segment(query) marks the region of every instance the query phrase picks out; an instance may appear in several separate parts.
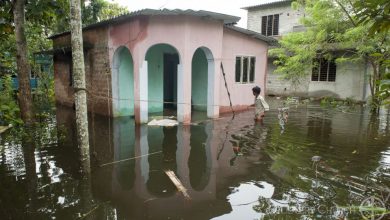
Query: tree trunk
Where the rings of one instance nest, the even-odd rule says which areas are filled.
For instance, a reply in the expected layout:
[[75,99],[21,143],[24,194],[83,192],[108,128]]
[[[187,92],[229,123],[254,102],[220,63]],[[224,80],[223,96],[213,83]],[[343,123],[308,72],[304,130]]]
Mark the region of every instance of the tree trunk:
[[87,108],[86,93],[85,72],[84,63],[83,42],[81,22],[81,13],[80,0],[70,0],[70,9],[71,17],[70,21],[71,31],[71,35],[73,67],[73,79],[75,94],[76,119],[78,144],[83,158],[89,161],[89,144],[88,123]]
[[31,69],[28,60],[28,53],[27,44],[24,27],[25,25],[25,0],[15,0],[13,13],[14,17],[15,29],[16,45],[17,51],[16,56],[19,87],[18,97],[20,110],[21,110],[21,116],[24,123],[28,125],[32,123],[33,119],[32,98],[30,86],[30,71]]
[[379,78],[378,75],[378,65],[373,61],[369,63],[371,63],[373,70],[373,76],[371,79],[372,83],[371,81],[370,87],[371,85],[372,101],[371,112],[374,113],[379,113],[379,111],[381,103],[379,95],[379,86],[378,82],[377,82]]

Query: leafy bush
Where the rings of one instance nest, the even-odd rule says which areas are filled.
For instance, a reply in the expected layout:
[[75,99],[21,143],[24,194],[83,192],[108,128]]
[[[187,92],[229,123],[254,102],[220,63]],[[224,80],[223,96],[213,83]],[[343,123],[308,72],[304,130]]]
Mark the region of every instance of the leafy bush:
[[320,102],[321,106],[324,107],[337,108],[344,111],[351,110],[353,110],[358,104],[358,102],[352,98],[341,99],[337,99],[333,97],[323,97]]
[[49,72],[41,72],[39,67],[33,66],[34,70],[37,75],[39,80],[38,82],[38,86],[33,93],[34,95],[34,109],[39,119],[40,118],[42,117],[45,118],[52,113],[53,113],[52,110],[55,102],[54,89],[54,79],[53,75]]
[[15,125],[19,125],[23,123],[23,122],[20,117],[20,110],[18,105],[14,96],[14,92],[12,87],[12,83],[11,76],[7,75],[6,75],[1,78],[0,96],[0,124],[4,124],[6,125],[10,124]]

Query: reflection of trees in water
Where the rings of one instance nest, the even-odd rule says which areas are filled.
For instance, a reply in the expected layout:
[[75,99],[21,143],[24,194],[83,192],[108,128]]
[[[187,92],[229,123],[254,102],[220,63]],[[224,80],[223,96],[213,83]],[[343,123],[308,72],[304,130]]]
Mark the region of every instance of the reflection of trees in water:
[[[370,176],[365,180],[358,181],[358,180],[346,179],[337,181],[331,181],[327,178],[306,179],[311,186],[291,186],[280,184],[277,186],[282,194],[278,199],[274,194],[271,198],[259,197],[257,204],[253,205],[253,209],[258,212],[265,214],[265,219],[282,219],[287,216],[299,219],[303,217],[309,218],[334,219],[344,219],[346,216],[349,219],[362,219],[362,214],[376,214],[378,217],[387,214],[386,210],[390,210],[390,192],[389,188],[380,183],[379,179],[374,180],[375,184],[370,184],[368,180],[373,180],[374,176]],[[376,198],[377,203],[374,204],[366,201],[371,201]],[[364,209],[369,210],[368,213],[361,213]],[[388,176],[386,182],[390,182]],[[345,187],[349,184],[349,188]]]
[[207,134],[204,126],[192,126],[191,129],[190,146],[191,146],[189,158],[188,157],[189,176],[191,187],[195,190],[200,191],[204,189],[207,185],[210,177],[210,171],[207,165],[206,144],[207,138]]
[[[378,162],[383,154],[383,150],[388,149],[388,126],[384,126],[383,121],[381,129],[379,118],[365,115],[337,115],[337,117],[325,118],[325,113],[323,117],[309,117],[304,126],[291,122],[289,124],[289,129],[282,135],[275,129],[270,128],[266,141],[266,145],[261,152],[272,158],[271,167],[267,170],[260,173],[260,180],[266,180],[275,186],[275,191],[271,199],[259,198],[260,205],[254,207],[255,210],[266,214],[265,219],[299,218],[305,216],[312,218],[321,213],[314,208],[321,207],[327,211],[322,217],[326,219],[335,219],[347,213],[340,206],[358,208],[365,197],[373,195],[380,198],[380,191],[376,190],[369,192],[365,186],[371,184],[361,178],[370,173],[370,179],[376,182],[386,182],[390,184],[389,173],[386,180],[383,179],[385,172],[377,172],[375,177],[371,172],[377,170]],[[242,132],[248,128],[244,128],[232,136],[231,142],[233,146],[240,146],[245,149],[252,149],[258,138],[258,133]],[[324,160],[319,167],[317,174],[310,159],[315,155],[320,155]],[[334,121],[349,116],[346,121],[352,123],[340,125],[344,121]],[[348,216],[361,218],[359,210]],[[242,152],[249,155],[251,150]],[[356,123],[349,120],[362,120]],[[348,141],[352,144],[344,144]],[[296,212],[301,209],[302,213]],[[360,185],[361,189],[355,187]],[[389,184],[385,185],[388,189]]]
[[[66,161],[64,168],[75,167],[75,169],[67,169],[71,174],[71,171],[79,171],[78,157],[68,157],[69,155],[78,154],[77,145],[71,144],[72,140],[67,140],[60,138],[60,133],[57,137],[57,130],[53,118],[50,118],[46,121],[42,121],[31,128],[23,130],[23,132],[12,132],[7,135],[10,140],[20,140],[20,146],[17,142],[13,142],[7,149],[8,153],[13,154],[20,149],[22,153],[23,160],[23,164],[19,164],[17,168],[13,167],[6,167],[9,165],[3,163],[9,159],[3,158],[0,170],[0,182],[1,192],[6,192],[7,196],[0,194],[1,201],[6,201],[6,203],[0,202],[0,215],[2,219],[48,219],[55,217],[74,216],[77,208],[72,212],[64,211],[65,207],[72,203],[77,206],[76,198],[77,190],[77,184],[71,184],[75,182],[70,174],[64,174],[61,162]],[[68,199],[60,203],[57,199],[62,196]],[[70,162],[69,158],[75,158],[75,163]],[[19,158],[10,158],[12,161]],[[16,172],[10,175],[9,171]],[[23,169],[24,173],[19,174]],[[79,177],[79,174],[72,177]]]
[[[12,140],[14,143],[8,146],[6,154],[13,154],[20,151],[17,156],[23,158],[6,158],[10,156],[3,153],[0,165],[0,211],[0,219],[76,219],[78,215],[88,213],[96,204],[91,193],[91,187],[89,171],[82,168],[89,168],[89,159],[82,158],[76,142],[75,134],[74,113],[72,109],[58,107],[56,120],[54,120],[54,116],[47,121],[42,121],[28,134],[33,136],[32,140],[27,139],[23,140],[16,132],[8,132],[8,140]],[[107,148],[107,142],[112,138],[100,134],[100,139],[95,142]],[[17,170],[6,161],[12,160],[13,164],[15,159],[19,160],[23,164],[18,164]],[[107,121],[97,128],[102,133],[106,133]],[[99,209],[94,211],[99,211],[102,209],[99,205]],[[107,210],[109,210],[108,205],[105,205]],[[97,215],[91,214],[89,217]]]
[[0,215],[2,219],[22,219],[26,218],[24,211],[28,202],[27,191],[27,187],[25,183],[26,182],[22,182],[13,176],[8,176],[8,169],[4,161],[6,160],[2,160],[2,164],[0,166],[0,188],[1,186],[0,195]]
[[332,122],[330,119],[319,117],[310,117],[308,121],[307,122],[308,131],[307,132],[307,136],[323,143],[325,142],[328,143],[330,142],[330,136],[332,132]]
[[245,126],[241,129],[235,132],[231,135],[231,139],[230,142],[231,142],[233,146],[239,146],[243,151],[247,151],[248,154],[252,150],[257,150],[260,148],[260,144],[265,141],[266,137],[267,139],[267,134],[268,128],[258,123],[255,123],[255,124],[251,126],[249,125]]
[[162,150],[162,154],[149,155],[148,159],[149,165],[149,176],[148,180],[146,184],[148,191],[153,195],[159,197],[168,197],[172,195],[177,191],[176,188],[169,178],[165,173],[164,170],[168,169],[174,171],[176,174],[177,168],[176,156],[177,144],[177,126],[173,127],[148,127],[148,133],[149,153],[156,152]]
[[[13,151],[13,153],[20,149],[22,153],[23,162],[12,168],[11,164],[7,163],[7,158],[3,148],[2,157],[2,163],[0,166],[0,215],[2,219],[16,219],[37,218],[39,205],[38,202],[38,178],[36,172],[35,149],[36,144],[34,139],[26,133],[21,139],[20,146],[11,146],[5,151]],[[13,171],[15,176],[9,175]],[[19,158],[11,158],[11,160],[16,160]],[[8,161],[14,163],[17,161]]]
[[268,128],[267,128],[259,123],[255,123],[253,126],[247,125],[240,129],[236,131],[231,135],[231,139],[228,141],[232,144],[234,155],[230,160],[230,165],[233,166],[237,157],[243,155],[248,156],[252,154],[252,152],[258,152],[263,145],[268,135]]
[[24,158],[26,177],[26,182],[28,200],[29,200],[28,207],[27,211],[29,216],[32,216],[32,218],[36,217],[37,207],[37,176],[36,171],[35,150],[35,144],[33,140],[31,138],[33,137],[24,137],[22,141],[23,154]]

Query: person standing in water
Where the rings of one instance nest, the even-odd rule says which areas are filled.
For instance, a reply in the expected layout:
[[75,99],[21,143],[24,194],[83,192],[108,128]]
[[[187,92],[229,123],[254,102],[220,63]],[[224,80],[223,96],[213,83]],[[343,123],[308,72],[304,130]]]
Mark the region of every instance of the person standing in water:
[[262,122],[265,115],[265,111],[267,111],[269,110],[269,106],[267,102],[265,100],[260,94],[261,92],[261,88],[257,86],[256,86],[252,88],[253,95],[255,96],[255,100],[253,105],[251,105],[255,107],[255,121]]

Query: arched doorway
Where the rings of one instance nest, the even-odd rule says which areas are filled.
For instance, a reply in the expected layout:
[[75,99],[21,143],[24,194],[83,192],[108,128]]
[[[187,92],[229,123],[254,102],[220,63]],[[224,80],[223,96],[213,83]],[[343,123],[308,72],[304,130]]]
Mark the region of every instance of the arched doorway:
[[114,117],[125,116],[134,116],[134,75],[133,60],[130,51],[126,47],[122,46],[115,51],[113,58],[112,77],[112,81],[113,115]]
[[[199,116],[201,117],[206,116],[212,116],[212,107],[214,106],[213,99],[214,92],[212,87],[213,83],[214,71],[214,60],[213,56],[211,52],[208,48],[204,47],[199,47],[195,52],[192,59],[192,74],[191,81],[192,79],[191,103],[192,105],[193,119]],[[199,114],[199,112],[203,112],[205,114]]]
[[149,114],[156,115],[163,115],[167,116],[176,115],[177,107],[177,86],[178,70],[178,66],[180,62],[180,58],[178,53],[176,49],[170,45],[166,44],[158,44],[149,48],[146,54],[145,60],[147,61],[148,65],[148,110]]

